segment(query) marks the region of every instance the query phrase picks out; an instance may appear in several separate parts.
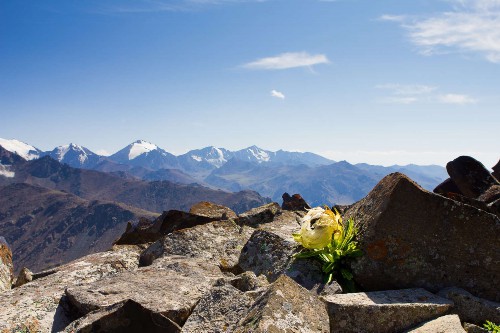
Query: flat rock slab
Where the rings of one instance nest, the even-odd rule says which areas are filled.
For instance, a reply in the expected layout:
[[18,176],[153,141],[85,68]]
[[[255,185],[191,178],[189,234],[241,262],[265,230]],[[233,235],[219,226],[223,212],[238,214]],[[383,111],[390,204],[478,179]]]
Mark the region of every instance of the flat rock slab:
[[256,228],[263,224],[273,222],[275,216],[281,213],[281,208],[279,204],[274,202],[258,207],[252,209],[239,215],[238,222],[240,224],[250,226]]
[[444,314],[451,309],[453,305],[451,301],[437,296],[423,289],[413,289],[397,290],[374,292],[328,295],[322,298],[327,304],[328,313],[330,318],[330,326],[331,332],[376,332],[381,333],[400,332],[424,321],[432,319]]
[[182,326],[197,303],[205,293],[209,291],[217,278],[222,277],[218,267],[193,258],[172,257],[174,258],[165,258],[154,266],[145,267],[113,276],[85,286],[68,288],[66,294],[70,303],[83,315],[96,310],[130,299],[140,304],[146,309],[163,315],[178,324]]
[[225,270],[231,270],[237,265],[241,250],[251,234],[251,228],[242,228],[229,219],[228,221],[216,221],[193,227],[176,231],[165,236],[153,244],[141,254],[141,266],[146,266],[152,264],[155,259],[163,256],[182,255],[201,258],[214,264]]
[[428,321],[416,327],[405,332],[406,333],[455,333],[466,332],[462,326],[460,319],[458,315],[446,315],[433,320]]
[[362,231],[358,238],[360,247],[366,254],[351,264],[356,282],[365,290],[383,290],[419,287],[435,292],[447,287],[455,286],[474,291],[477,296],[500,302],[500,253],[497,242],[493,241],[500,238],[500,219],[495,215],[424,190],[403,174],[395,173],[383,178],[366,197],[351,207],[345,217],[353,217],[361,225]]
[[193,312],[182,328],[182,333],[217,332],[233,332],[237,324],[247,313],[253,302],[252,298],[241,291],[230,285],[213,287],[199,302],[194,309]]
[[234,211],[227,207],[213,203],[203,201],[205,202],[200,202],[196,204],[191,207],[189,213],[201,216],[203,216],[220,220],[234,219],[237,218],[237,214]]
[[143,307],[139,304],[131,300],[126,301],[89,313],[88,315],[73,322],[65,328],[64,332],[71,333],[118,333],[122,332],[135,333],[176,333],[180,332],[181,328],[169,319],[162,315],[151,311]]
[[139,248],[131,246],[119,246],[110,251],[92,254],[52,270],[49,275],[37,279],[4,293],[0,294],[0,330],[17,331],[31,327],[31,332],[53,332],[64,329],[72,320],[66,308],[63,296],[66,287],[82,286],[99,280],[107,276],[116,274],[120,272],[137,268],[139,256]]
[[247,333],[282,332],[289,333],[296,332],[325,333],[330,332],[327,312],[324,303],[317,297],[288,277],[283,274],[272,284],[266,292],[255,301],[247,315],[239,322],[238,327],[233,331],[236,333]]
[[460,317],[462,321],[464,321],[480,325],[484,324],[488,320],[496,323],[500,323],[500,303],[486,300],[475,296],[463,289],[454,287],[441,290],[438,294],[439,296],[450,299],[454,303],[456,312]]

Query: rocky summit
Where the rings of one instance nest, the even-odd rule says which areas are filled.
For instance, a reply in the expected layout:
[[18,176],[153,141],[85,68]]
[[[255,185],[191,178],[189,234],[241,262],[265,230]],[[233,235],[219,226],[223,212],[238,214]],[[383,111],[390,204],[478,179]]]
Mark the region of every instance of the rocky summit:
[[300,231],[300,223],[309,206],[299,195],[283,194],[284,204],[270,203],[239,214],[229,208],[208,202],[196,203],[189,211],[169,210],[153,220],[142,218],[139,223],[131,224],[110,250],[86,256],[50,270],[34,273],[24,268],[15,280],[11,253],[6,242],[0,242],[0,332],[318,332],[487,332],[482,327],[487,320],[498,324],[500,320],[500,252],[498,246],[500,235],[500,217],[492,203],[497,202],[498,179],[469,157],[460,157],[449,165],[450,179],[438,186],[434,192],[426,191],[402,173],[391,173],[381,180],[366,197],[351,206],[339,207],[345,218],[353,217],[360,229],[357,239],[363,255],[347,263],[358,290],[348,294],[336,280],[326,283],[321,264],[313,259],[297,259],[294,255],[302,249],[291,234]]

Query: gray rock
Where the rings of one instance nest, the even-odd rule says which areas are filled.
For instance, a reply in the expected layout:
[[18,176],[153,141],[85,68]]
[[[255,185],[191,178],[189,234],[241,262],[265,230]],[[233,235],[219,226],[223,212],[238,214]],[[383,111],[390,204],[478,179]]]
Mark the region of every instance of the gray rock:
[[405,332],[409,333],[411,332],[414,333],[453,333],[466,332],[463,328],[461,324],[460,318],[456,315],[453,314],[440,317],[436,319],[431,320],[421,324],[414,328]]
[[20,286],[32,281],[33,279],[33,274],[28,268],[24,267],[20,272],[13,285],[13,287],[20,287]]
[[209,202],[199,202],[191,207],[189,213],[201,216],[203,216],[220,220],[234,219],[237,218],[237,214],[232,210],[230,208],[213,203]]
[[256,276],[254,272],[250,271],[247,271],[242,273],[235,278],[231,280],[230,284],[239,290],[243,292],[255,290],[262,288],[267,287],[269,283],[266,278],[262,275]]
[[281,213],[281,208],[277,202],[273,202],[268,204],[258,207],[252,209],[246,212],[239,215],[238,222],[240,224],[250,226],[255,228],[263,224],[272,222],[275,216]]
[[13,270],[12,253],[6,242],[0,242],[0,292],[10,290],[12,285],[13,279]]
[[245,316],[253,302],[252,298],[248,296],[243,292],[230,285],[225,285],[212,288],[207,294],[201,298],[186,322],[182,328],[182,333],[217,332],[233,332],[240,319]]
[[17,331],[31,327],[31,332],[56,332],[65,328],[73,319],[64,297],[64,291],[66,287],[81,286],[92,283],[110,275],[114,275],[119,272],[137,268],[139,255],[138,248],[131,246],[114,247],[111,251],[93,254],[54,269],[51,274],[39,278],[29,283],[0,294],[0,330]]
[[255,231],[243,248],[239,260],[239,266],[246,271],[251,271],[258,275],[265,275],[270,282],[275,281],[282,273],[290,277],[302,286],[317,293],[321,293],[325,288],[331,292],[334,290],[341,291],[340,286],[336,283],[328,286],[324,284],[325,277],[322,272],[320,263],[312,259],[294,259],[293,256],[300,249],[300,245],[293,240],[292,233],[300,231],[300,226],[297,221],[298,215],[289,211],[284,211],[271,223],[264,224]]
[[83,315],[95,310],[130,299],[140,304],[148,310],[161,314],[178,324],[182,326],[199,300],[212,286],[218,278],[223,277],[218,267],[199,259],[176,256],[178,257],[164,257],[152,266],[145,267],[132,271],[123,272],[112,277],[103,278],[98,282],[79,287],[66,288],[66,294],[70,303]]
[[176,231],[165,236],[160,240],[154,243],[141,254],[140,262],[142,266],[150,265],[155,259],[163,256],[180,255],[202,258],[217,265],[226,271],[238,270],[237,265],[241,250],[250,236],[251,231],[248,227],[244,228],[240,227],[231,220],[226,221],[216,221],[193,227]]
[[331,295],[322,297],[327,304],[328,313],[330,317],[330,332],[399,332],[427,320],[432,319],[444,314],[451,309],[453,305],[451,301],[437,296],[423,289],[412,289]]
[[482,327],[469,323],[464,322],[464,330],[469,333],[488,333],[488,330]]
[[436,292],[443,288],[454,286],[474,290],[478,296],[496,301],[500,301],[500,255],[497,242],[491,240],[500,239],[500,220],[497,216],[426,191],[402,174],[394,173],[383,178],[368,195],[349,209],[345,217],[353,217],[361,225],[362,231],[358,238],[360,247],[366,253],[351,265],[356,281],[366,290],[381,290],[420,287]]
[[500,323],[500,303],[490,301],[473,296],[472,294],[462,289],[453,287],[451,288],[447,288],[439,292],[440,296],[450,299],[455,305],[455,310],[461,318],[461,320],[480,325],[484,324],[488,320],[496,323]]
[[149,310],[145,308],[138,303],[131,300],[127,300],[93,312],[73,322],[64,329],[64,332],[73,333],[90,333],[96,332],[117,333],[121,332],[136,333],[150,332],[153,333],[176,333],[180,332],[181,328],[169,319],[162,315]]
[[329,327],[328,317],[324,303],[311,293],[283,274],[274,282],[264,294],[257,299],[245,317],[239,322],[238,327],[233,331],[237,333],[250,332],[254,333],[275,332],[285,332],[289,333],[296,332],[314,332],[323,333],[330,332]]

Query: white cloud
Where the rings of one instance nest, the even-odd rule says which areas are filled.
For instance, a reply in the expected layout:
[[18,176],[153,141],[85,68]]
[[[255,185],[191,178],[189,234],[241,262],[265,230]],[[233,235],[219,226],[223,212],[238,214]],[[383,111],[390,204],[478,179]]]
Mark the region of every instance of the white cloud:
[[467,95],[459,94],[446,94],[438,96],[438,100],[442,103],[447,104],[453,104],[462,105],[474,103],[477,102],[472,98]]
[[402,15],[391,15],[385,14],[387,15],[383,15],[378,19],[385,21],[399,22],[403,22],[406,18],[406,16]]
[[451,0],[452,10],[436,14],[425,18],[384,15],[380,18],[387,21],[400,22],[401,26],[407,31],[410,39],[419,49],[422,54],[429,55],[444,53],[478,53],[492,63],[500,63],[500,0]]
[[255,61],[245,64],[242,67],[249,69],[266,70],[277,70],[294,68],[301,67],[309,67],[320,64],[325,64],[330,63],[328,59],[324,54],[320,54],[312,55],[306,52],[292,52],[288,53],[283,53],[273,57],[268,57],[259,59]]
[[395,104],[406,104],[404,105],[412,104],[418,101],[418,98],[414,97],[387,97],[380,100],[382,103]]
[[398,95],[416,95],[427,94],[437,89],[437,87],[417,84],[408,85],[396,84],[391,83],[389,84],[377,85],[376,88],[380,89],[384,89],[391,90],[393,94]]
[[281,92],[273,89],[272,91],[271,89],[270,95],[273,97],[284,100],[285,99],[285,95]]

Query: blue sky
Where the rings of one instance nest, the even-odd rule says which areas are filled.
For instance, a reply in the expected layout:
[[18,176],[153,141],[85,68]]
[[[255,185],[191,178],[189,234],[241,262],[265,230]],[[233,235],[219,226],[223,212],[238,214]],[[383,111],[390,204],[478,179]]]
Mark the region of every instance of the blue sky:
[[85,146],[92,150],[113,152],[138,139],[146,139],[175,154],[210,145],[236,150],[253,145],[272,150],[312,151],[333,159],[376,164],[442,164],[462,154],[472,155],[491,168],[498,160],[500,148],[500,0],[379,0],[286,0],[248,1],[228,0],[148,0],[28,1],[20,0],[0,2],[0,137],[19,139],[45,150],[71,142]]

